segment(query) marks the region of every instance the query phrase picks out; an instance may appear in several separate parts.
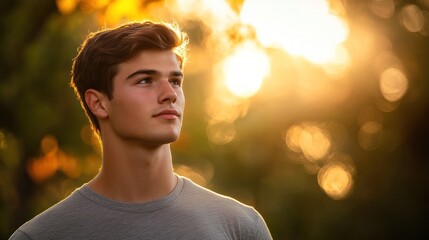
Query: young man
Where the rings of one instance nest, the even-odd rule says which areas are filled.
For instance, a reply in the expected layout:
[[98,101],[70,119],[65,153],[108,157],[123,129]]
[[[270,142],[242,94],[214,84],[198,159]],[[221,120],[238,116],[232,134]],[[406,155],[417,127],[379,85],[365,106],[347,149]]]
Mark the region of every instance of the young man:
[[90,35],[83,44],[73,64],[71,83],[94,129],[100,137],[102,146],[102,166],[98,175],[92,180],[75,191],[65,199],[34,218],[16,230],[10,239],[268,239],[272,238],[263,219],[257,211],[232,199],[215,193],[197,185],[188,179],[177,175],[173,171],[172,159],[169,145],[179,137],[183,116],[185,100],[182,89],[183,79],[183,67],[186,56],[187,37],[177,27],[159,23],[144,22],[126,24],[114,29],[104,30]]

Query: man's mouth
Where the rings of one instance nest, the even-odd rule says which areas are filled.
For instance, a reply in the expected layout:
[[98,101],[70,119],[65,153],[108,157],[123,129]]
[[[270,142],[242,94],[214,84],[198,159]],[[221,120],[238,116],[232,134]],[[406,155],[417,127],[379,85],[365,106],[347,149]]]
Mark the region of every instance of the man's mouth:
[[153,115],[153,117],[161,117],[167,119],[176,119],[180,117],[180,116],[179,112],[173,109],[166,109],[168,110],[164,110]]

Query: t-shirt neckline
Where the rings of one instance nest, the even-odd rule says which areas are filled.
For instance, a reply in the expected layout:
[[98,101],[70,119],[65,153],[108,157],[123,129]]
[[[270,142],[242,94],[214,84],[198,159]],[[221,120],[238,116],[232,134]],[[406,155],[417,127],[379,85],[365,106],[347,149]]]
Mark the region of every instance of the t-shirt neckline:
[[103,206],[107,208],[123,211],[130,212],[149,212],[156,211],[169,206],[173,202],[181,195],[183,189],[184,183],[184,179],[176,174],[178,180],[176,185],[172,191],[167,195],[159,199],[143,203],[127,203],[116,201],[112,199],[106,197],[96,192],[89,187],[88,184],[84,184],[81,188],[78,189],[78,193],[82,194],[86,198],[95,203]]

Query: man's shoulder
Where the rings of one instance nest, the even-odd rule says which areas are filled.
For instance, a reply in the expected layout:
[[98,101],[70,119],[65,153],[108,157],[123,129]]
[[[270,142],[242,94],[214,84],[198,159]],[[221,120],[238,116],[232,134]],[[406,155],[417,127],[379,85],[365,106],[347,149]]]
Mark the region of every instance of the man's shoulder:
[[254,219],[259,217],[259,213],[252,207],[243,203],[236,199],[216,192],[214,191],[196,184],[190,180],[185,178],[185,192],[184,194],[188,203],[192,203],[192,206],[204,208],[209,210],[213,210],[221,214],[231,215],[235,216],[248,217]]
[[[66,228],[70,226],[76,218],[76,215],[80,214],[84,211],[80,208],[84,205],[80,203],[86,199],[79,193],[79,190],[76,190],[66,198],[47,209],[25,223],[19,228],[16,231],[11,237],[11,239],[25,239],[25,236],[29,235],[34,236],[38,236],[49,233],[50,229],[57,229]],[[40,232],[44,230],[44,233]]]
[[207,188],[200,186],[185,178],[184,190],[183,195],[188,208],[190,207],[195,214],[194,218],[197,219],[208,222],[211,227],[216,225],[212,223],[221,223],[223,229],[231,239],[271,239],[271,236],[263,218],[256,209],[237,200],[231,197],[217,193]]

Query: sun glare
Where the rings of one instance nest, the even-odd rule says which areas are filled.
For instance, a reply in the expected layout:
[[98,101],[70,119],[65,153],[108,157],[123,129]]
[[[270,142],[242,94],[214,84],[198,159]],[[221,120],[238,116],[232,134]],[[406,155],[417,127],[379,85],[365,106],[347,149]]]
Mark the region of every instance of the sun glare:
[[254,44],[250,42],[247,42],[236,47],[232,54],[223,61],[222,67],[226,86],[233,94],[239,97],[249,97],[255,94],[260,88],[264,79],[269,74],[270,63],[267,55]]
[[255,28],[259,39],[264,46],[271,47],[280,47],[290,54],[303,57],[312,62],[319,64],[329,62],[335,54],[336,48],[339,44],[345,41],[348,36],[348,27],[340,18],[329,13],[329,7],[325,0],[285,1],[267,0],[269,1],[247,0],[244,3],[240,16],[242,22],[251,25]]

